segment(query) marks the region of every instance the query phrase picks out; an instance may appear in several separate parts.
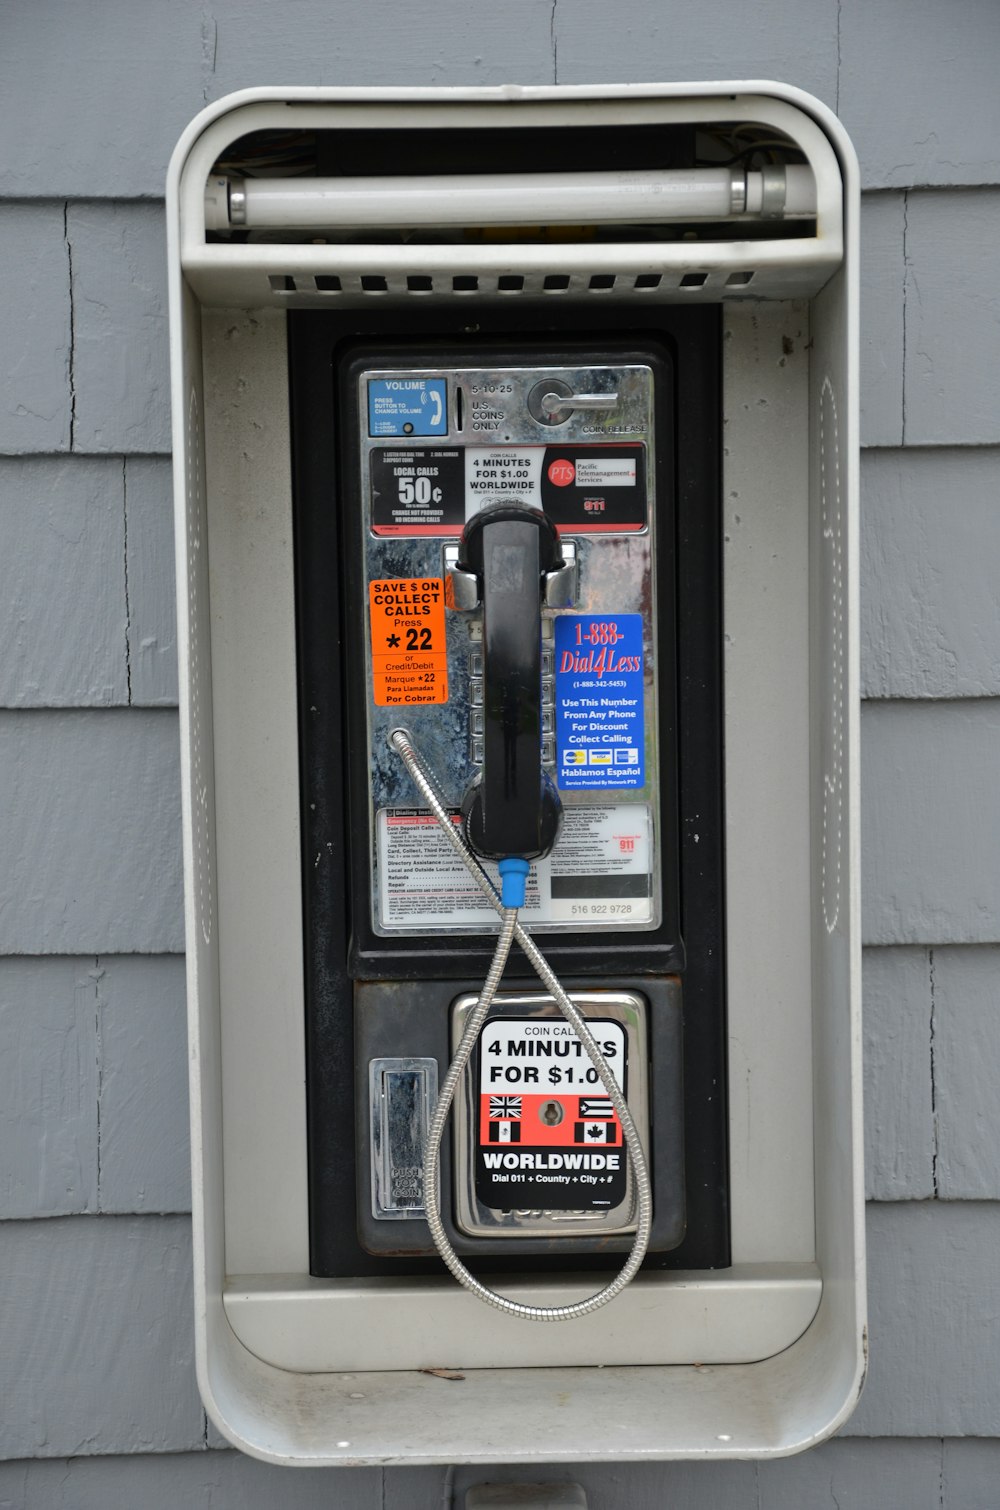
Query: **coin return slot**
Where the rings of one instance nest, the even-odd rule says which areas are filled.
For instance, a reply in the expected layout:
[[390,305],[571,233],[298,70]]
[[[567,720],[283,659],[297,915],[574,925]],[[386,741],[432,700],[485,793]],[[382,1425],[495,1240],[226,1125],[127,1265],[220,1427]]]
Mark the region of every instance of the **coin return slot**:
[[372,1214],[376,1220],[422,1218],[425,1213],[423,1175],[427,1139],[432,1107],[437,1098],[437,1061],[433,1058],[376,1058],[369,1064],[369,1092],[371,1128]]

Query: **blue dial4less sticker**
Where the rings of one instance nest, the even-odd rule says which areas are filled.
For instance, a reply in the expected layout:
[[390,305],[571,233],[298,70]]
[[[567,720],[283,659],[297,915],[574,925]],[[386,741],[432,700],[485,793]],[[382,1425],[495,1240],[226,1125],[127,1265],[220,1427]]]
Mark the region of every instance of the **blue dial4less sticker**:
[[564,790],[586,790],[640,788],[644,786],[644,700],[642,620],[641,614],[603,615],[560,615],[555,622],[555,717],[558,787]]

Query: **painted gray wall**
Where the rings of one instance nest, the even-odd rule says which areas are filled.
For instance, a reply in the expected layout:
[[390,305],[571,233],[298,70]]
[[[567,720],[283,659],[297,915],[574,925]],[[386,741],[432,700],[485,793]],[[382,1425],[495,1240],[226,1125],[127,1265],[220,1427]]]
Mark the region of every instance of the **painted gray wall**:
[[[192,1373],[183,982],[162,187],[171,145],[201,105],[235,88],[259,83],[468,83],[775,77],[806,87],[839,111],[860,152],[864,185],[863,606],[866,1065],[872,1372],[861,1406],[840,1440],[784,1464],[552,1469],[587,1484],[593,1505],[616,1510],[802,1510],[836,1503],[843,1510],[995,1510],[1000,1500],[1000,883],[995,841],[1000,817],[1000,497],[1000,89],[1000,9],[995,0],[705,0],[694,6],[671,0],[506,0],[503,4],[232,0],[0,0],[0,261],[5,273],[0,309],[0,853],[0,1507],[354,1506],[382,1510],[438,1510],[445,1470],[282,1473],[225,1451],[201,1412]],[[458,1471],[455,1492],[488,1475]]]

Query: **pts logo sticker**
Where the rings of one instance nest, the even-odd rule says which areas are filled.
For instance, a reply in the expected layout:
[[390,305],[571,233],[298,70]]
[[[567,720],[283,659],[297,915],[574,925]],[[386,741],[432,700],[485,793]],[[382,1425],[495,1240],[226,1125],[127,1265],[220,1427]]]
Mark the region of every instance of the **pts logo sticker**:
[[550,482],[557,487],[566,487],[573,483],[576,477],[576,468],[573,462],[567,459],[557,458],[551,462],[547,470],[547,475]]

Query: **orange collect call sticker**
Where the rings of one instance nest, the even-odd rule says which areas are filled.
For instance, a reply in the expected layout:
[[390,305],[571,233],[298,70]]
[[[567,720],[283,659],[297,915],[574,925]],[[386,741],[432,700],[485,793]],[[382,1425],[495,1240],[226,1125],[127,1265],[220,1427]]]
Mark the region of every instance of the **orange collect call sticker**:
[[382,579],[369,582],[369,596],[374,703],[378,706],[409,706],[447,703],[448,695],[444,586],[443,579]]

